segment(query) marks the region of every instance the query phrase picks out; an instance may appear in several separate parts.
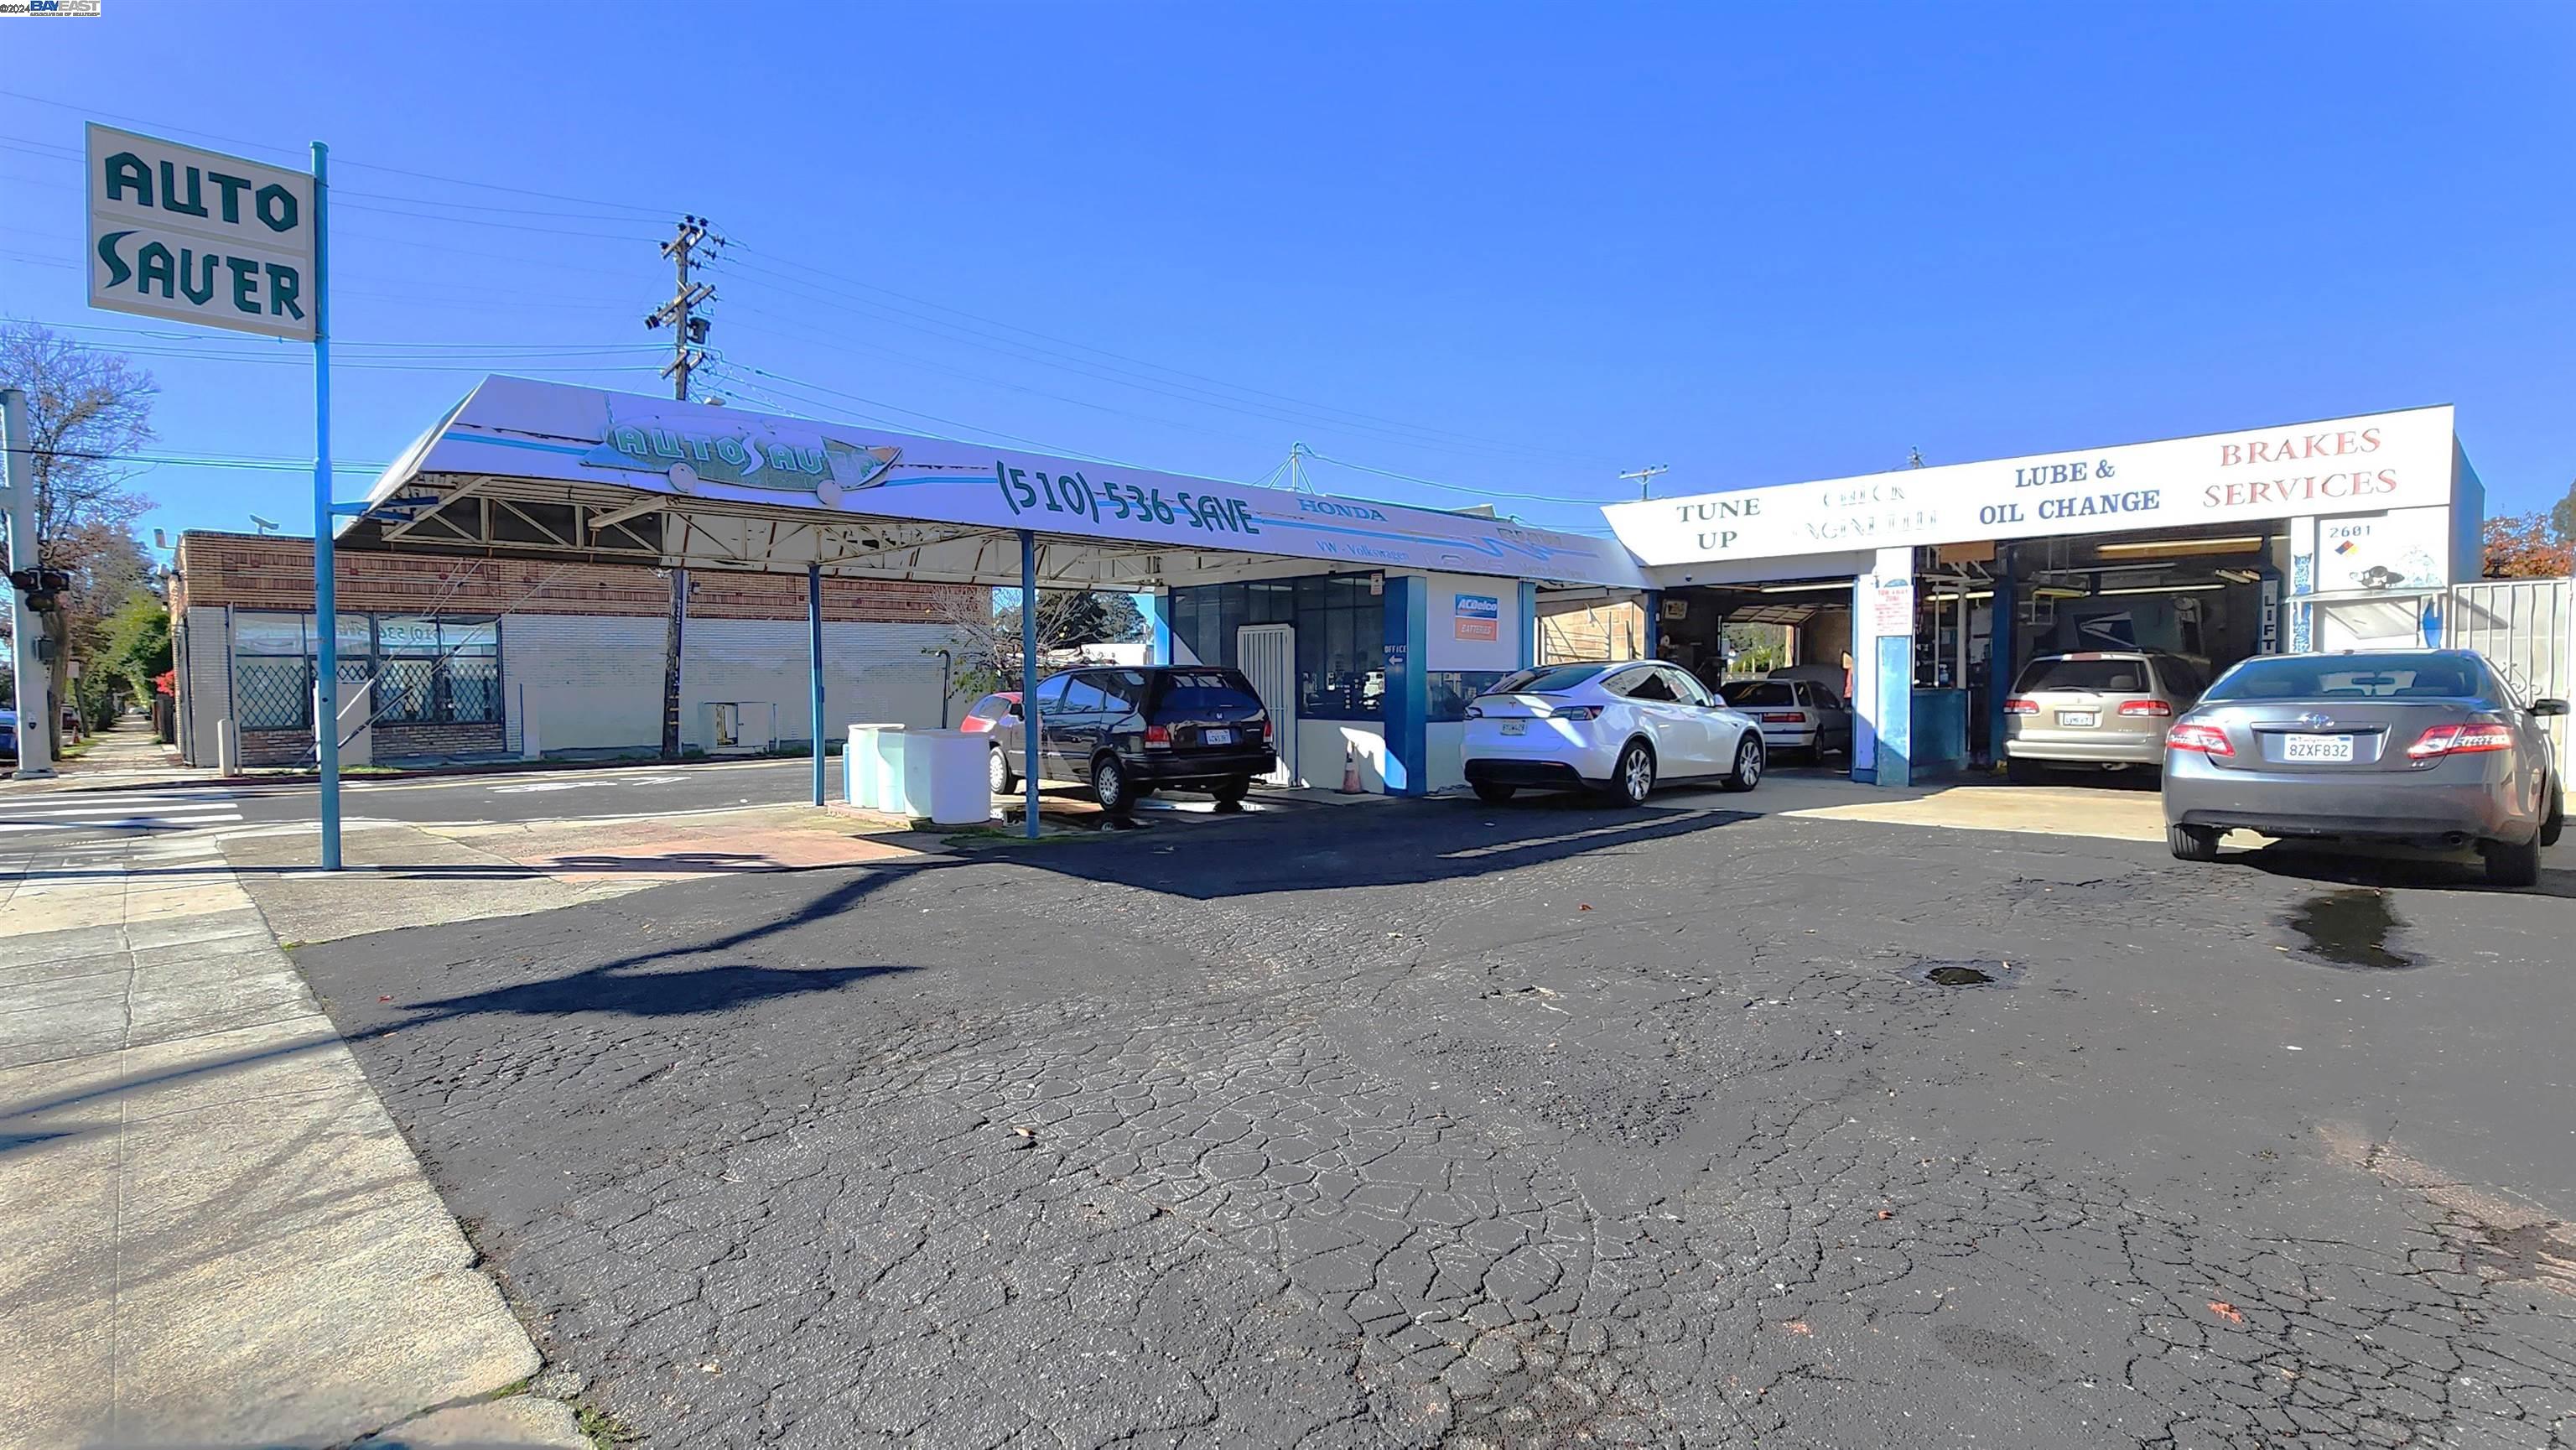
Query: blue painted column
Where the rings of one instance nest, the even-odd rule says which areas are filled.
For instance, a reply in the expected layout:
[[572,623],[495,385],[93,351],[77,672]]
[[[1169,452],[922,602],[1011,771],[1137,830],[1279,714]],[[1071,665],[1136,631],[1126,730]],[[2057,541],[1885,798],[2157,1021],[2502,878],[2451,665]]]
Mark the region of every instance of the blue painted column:
[[812,740],[811,785],[812,804],[817,807],[825,805],[827,730],[825,712],[822,593],[819,562],[808,566],[809,721]]
[[1538,659],[1538,629],[1536,605],[1536,583],[1522,580],[1518,585],[1518,665],[1524,669],[1534,667]]
[[316,743],[321,870],[342,870],[339,698],[331,418],[327,198],[327,145],[312,142],[314,257],[310,297],[314,313],[315,409],[315,461],[313,478],[316,648],[314,739]]
[[1151,653],[1147,663],[1155,665],[1169,665],[1175,663],[1172,651],[1172,634],[1169,597],[1166,593],[1154,592],[1134,595],[1140,613],[1147,627]]
[[2005,763],[2009,721],[2003,710],[2018,672],[2016,625],[2018,584],[2014,571],[2013,557],[2008,548],[2002,555],[2002,569],[1992,582],[1990,641],[1986,706],[1990,760],[1999,767]]
[[1391,575],[1385,579],[1383,598],[1386,689],[1382,700],[1384,737],[1383,776],[1388,794],[1418,797],[1427,793],[1427,678],[1423,668],[1426,661],[1428,579]]
[[1037,633],[1038,592],[1037,583],[1037,547],[1033,531],[1020,530],[1022,581],[1020,596],[1022,658],[1021,681],[1023,725],[1025,836],[1032,841],[1040,837],[1040,749],[1043,726],[1037,696],[1039,651]]
[[1660,624],[1662,611],[1663,593],[1660,589],[1648,589],[1643,595],[1642,603],[1644,618],[1643,631],[1639,644],[1640,658],[1652,659],[1660,656]]

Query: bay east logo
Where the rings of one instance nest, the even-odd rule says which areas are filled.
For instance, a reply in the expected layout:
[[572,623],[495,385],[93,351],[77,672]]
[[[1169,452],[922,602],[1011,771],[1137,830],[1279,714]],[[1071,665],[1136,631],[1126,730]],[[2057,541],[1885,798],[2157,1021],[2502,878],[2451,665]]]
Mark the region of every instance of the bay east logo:
[[900,447],[860,447],[818,434],[791,437],[762,422],[724,433],[709,433],[649,423],[611,423],[601,443],[581,458],[587,466],[645,470],[666,474],[676,492],[689,493],[705,482],[812,495],[825,505],[836,505],[844,494],[876,485],[901,455]]

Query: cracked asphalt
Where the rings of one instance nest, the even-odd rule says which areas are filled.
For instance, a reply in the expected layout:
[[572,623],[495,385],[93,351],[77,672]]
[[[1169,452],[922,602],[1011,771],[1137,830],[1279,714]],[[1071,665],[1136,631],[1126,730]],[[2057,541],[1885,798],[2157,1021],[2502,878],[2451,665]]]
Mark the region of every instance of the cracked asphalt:
[[[543,915],[337,941],[295,955],[555,1368],[584,1378],[583,1399],[656,1446],[2370,1445],[2563,1447],[2576,1440],[2576,1108],[2570,1044],[2568,872],[2531,894],[2491,893],[2454,868],[2238,857],[2194,868],[2141,844],[1739,814],[1714,793],[1631,814],[1566,803],[1324,807],[908,866],[691,882]],[[2339,967],[2290,926],[2323,892],[2376,892],[2407,970]],[[1936,985],[1939,965],[1968,965],[1990,984]]]

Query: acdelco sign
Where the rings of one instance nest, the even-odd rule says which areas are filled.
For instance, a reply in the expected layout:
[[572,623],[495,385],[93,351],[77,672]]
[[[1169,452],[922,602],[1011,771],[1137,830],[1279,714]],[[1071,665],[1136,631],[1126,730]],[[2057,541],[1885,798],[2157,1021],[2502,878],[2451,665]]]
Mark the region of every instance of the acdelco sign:
[[93,124],[87,128],[89,303],[104,309],[303,341],[315,338],[314,300],[310,294],[316,246],[311,177],[307,175]]
[[2274,429],[2230,433],[1611,506],[1603,510],[1621,542],[1648,566],[2192,525],[2448,503],[2454,447],[2451,408],[2435,407]]

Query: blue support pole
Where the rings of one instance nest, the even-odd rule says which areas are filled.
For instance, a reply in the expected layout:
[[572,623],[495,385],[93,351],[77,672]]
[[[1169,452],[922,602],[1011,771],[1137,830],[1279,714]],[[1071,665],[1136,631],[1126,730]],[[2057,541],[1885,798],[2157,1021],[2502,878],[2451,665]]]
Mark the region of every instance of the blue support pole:
[[1149,663],[1156,665],[1174,664],[1169,595],[1165,593],[1151,592],[1134,596],[1147,627],[1151,653]]
[[314,732],[318,766],[321,868],[332,872],[342,868],[339,760],[340,746],[333,491],[331,460],[330,333],[328,292],[327,145],[317,141],[310,147],[313,190],[314,262],[311,294],[315,325],[314,597],[317,632],[317,658]]
[[826,742],[822,594],[819,562],[808,566],[809,716],[812,736],[811,803],[817,807],[824,806],[826,798]]
[[1989,758],[1994,767],[2005,768],[2008,758],[2006,747],[2010,727],[2005,708],[2019,663],[2016,655],[2019,581],[2014,571],[2015,560],[2008,548],[2002,556],[2003,566],[1993,580],[1990,607],[1990,628],[1986,706]]
[[1517,664],[1520,669],[1534,668],[1538,660],[1538,635],[1536,602],[1537,586],[1533,581],[1519,581],[1517,592]]
[[1425,672],[1429,578],[1392,575],[1385,578],[1383,595],[1385,692],[1382,701],[1384,737],[1382,774],[1387,794],[1420,797],[1428,792],[1427,751],[1427,677]]
[[1642,659],[1655,659],[1660,657],[1660,623],[1662,611],[1663,591],[1656,589],[1644,590],[1641,602],[1644,622],[1638,657]]
[[1022,649],[1023,774],[1025,797],[1025,836],[1033,841],[1040,835],[1039,800],[1039,772],[1041,725],[1037,701],[1037,592],[1036,546],[1033,532],[1021,529],[1022,581],[1020,598]]

